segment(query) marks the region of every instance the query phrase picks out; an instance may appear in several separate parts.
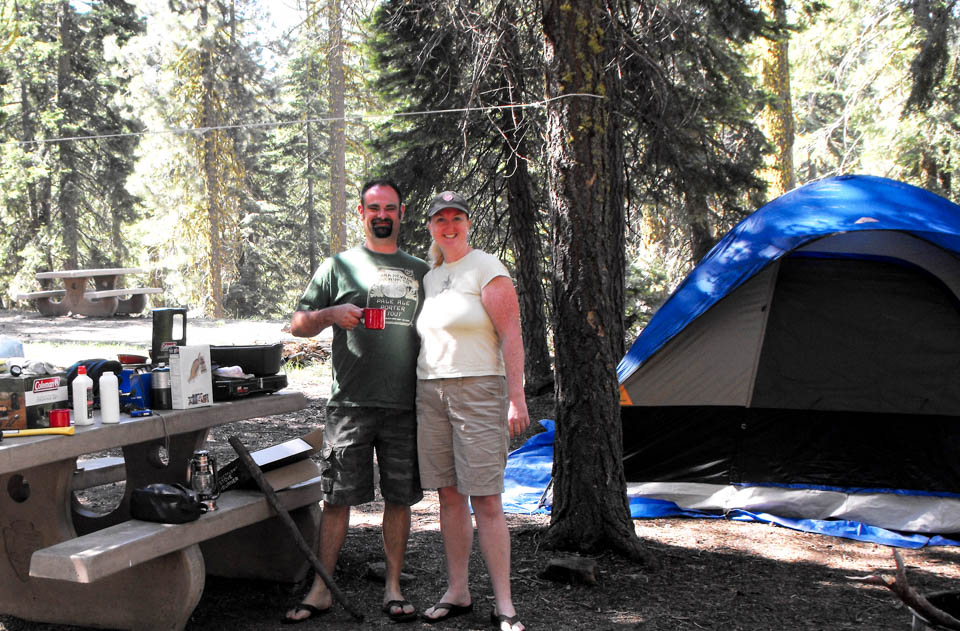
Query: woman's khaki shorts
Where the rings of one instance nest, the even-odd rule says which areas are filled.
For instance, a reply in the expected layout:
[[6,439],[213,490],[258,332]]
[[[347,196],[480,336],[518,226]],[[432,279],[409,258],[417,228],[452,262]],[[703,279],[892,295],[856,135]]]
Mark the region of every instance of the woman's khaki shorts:
[[488,376],[419,380],[417,389],[418,453],[421,482],[424,488],[431,489],[455,486],[460,494],[479,496],[501,494],[504,490],[504,473],[509,442],[509,431],[507,417],[508,403],[505,377]]

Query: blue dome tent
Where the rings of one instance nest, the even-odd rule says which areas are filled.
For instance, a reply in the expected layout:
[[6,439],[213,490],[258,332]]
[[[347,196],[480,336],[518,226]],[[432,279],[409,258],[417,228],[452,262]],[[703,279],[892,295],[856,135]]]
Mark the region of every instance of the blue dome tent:
[[622,404],[625,465],[630,495],[672,502],[684,509],[723,512],[742,510],[793,518],[850,520],[894,530],[922,533],[960,533],[960,207],[920,188],[878,177],[842,176],[805,185],[767,204],[737,225],[713,248],[650,320],[618,367]]

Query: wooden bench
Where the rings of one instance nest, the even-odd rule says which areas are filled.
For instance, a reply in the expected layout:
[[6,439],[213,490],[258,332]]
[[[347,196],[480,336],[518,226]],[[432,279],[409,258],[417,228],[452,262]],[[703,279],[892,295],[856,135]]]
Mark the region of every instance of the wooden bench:
[[[136,287],[134,288],[126,288],[105,290],[87,291],[83,294],[85,299],[93,301],[108,298],[118,298],[116,314],[133,314],[142,312],[146,305],[146,295],[162,293],[163,289],[152,287]],[[24,293],[14,295],[15,300],[24,302],[29,301],[38,302],[38,305],[53,298],[62,298],[67,292],[63,289],[55,289]]]
[[78,461],[72,480],[72,490],[80,490],[126,480],[126,467],[123,457],[104,457],[88,460]]
[[[89,300],[94,300],[114,297],[118,297],[118,305],[115,314],[131,314],[140,313],[146,307],[146,295],[162,293],[162,288],[144,287],[137,288],[127,288],[104,290],[90,291],[84,292],[84,297]],[[129,298],[120,298],[124,296],[129,296]]]
[[66,289],[58,289],[54,290],[48,290],[26,293],[22,293],[14,295],[14,299],[18,301],[30,301],[40,299],[46,299],[60,297],[64,296],[66,293]]
[[[275,517],[265,497],[259,491],[236,490],[223,493],[217,500],[218,509],[203,515],[195,521],[182,524],[162,524],[134,519],[35,551],[31,558],[29,575],[33,578],[53,579],[77,583],[90,583],[152,560],[219,537],[237,535],[244,529]],[[281,567],[290,563],[291,554],[265,550],[265,548],[287,548],[292,545],[291,536],[283,533],[282,529],[269,539],[259,535],[246,537],[249,547],[258,549],[253,560],[245,551],[234,548],[234,542],[227,546],[230,559],[212,559],[204,552],[207,569],[211,574],[241,576],[251,568],[229,570],[251,560],[256,564],[265,560]],[[276,492],[285,509],[314,509],[317,514],[322,493],[320,480],[318,476]],[[309,532],[315,524],[307,523],[303,533],[307,541],[315,544],[316,532]],[[269,579],[270,568],[256,568],[250,575]]]

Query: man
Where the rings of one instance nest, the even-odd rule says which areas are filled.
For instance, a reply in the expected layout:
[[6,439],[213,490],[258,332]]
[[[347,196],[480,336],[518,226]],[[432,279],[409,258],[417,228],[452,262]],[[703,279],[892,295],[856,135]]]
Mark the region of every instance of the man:
[[[422,499],[417,460],[415,400],[419,340],[413,323],[423,301],[422,279],[428,268],[426,263],[397,249],[399,226],[405,211],[399,187],[387,179],[369,181],[361,188],[359,210],[365,233],[365,244],[327,259],[316,272],[292,317],[291,330],[295,336],[310,337],[333,325],[332,362],[333,382],[324,425],[322,456],[324,503],[320,541],[320,561],[332,577],[347,532],[351,506],[374,501],[373,455],[376,450],[384,507],[382,532],[387,571],[382,611],[396,622],[416,620],[416,608],[403,597],[399,583],[410,527],[410,506]],[[300,605],[287,612],[284,622],[296,623],[332,610],[332,594],[318,575]],[[385,309],[383,329],[366,328],[374,323],[361,323],[365,308]]]

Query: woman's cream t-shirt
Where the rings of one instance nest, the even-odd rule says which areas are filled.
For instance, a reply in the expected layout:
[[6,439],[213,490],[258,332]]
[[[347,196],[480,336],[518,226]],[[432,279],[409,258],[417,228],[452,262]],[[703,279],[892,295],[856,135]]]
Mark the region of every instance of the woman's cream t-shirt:
[[417,378],[430,379],[490,375],[505,375],[500,340],[481,300],[482,289],[497,276],[509,276],[509,272],[496,257],[479,250],[471,250],[467,255],[452,263],[444,263],[428,272],[424,278],[425,300],[416,327],[422,341],[417,366]]

